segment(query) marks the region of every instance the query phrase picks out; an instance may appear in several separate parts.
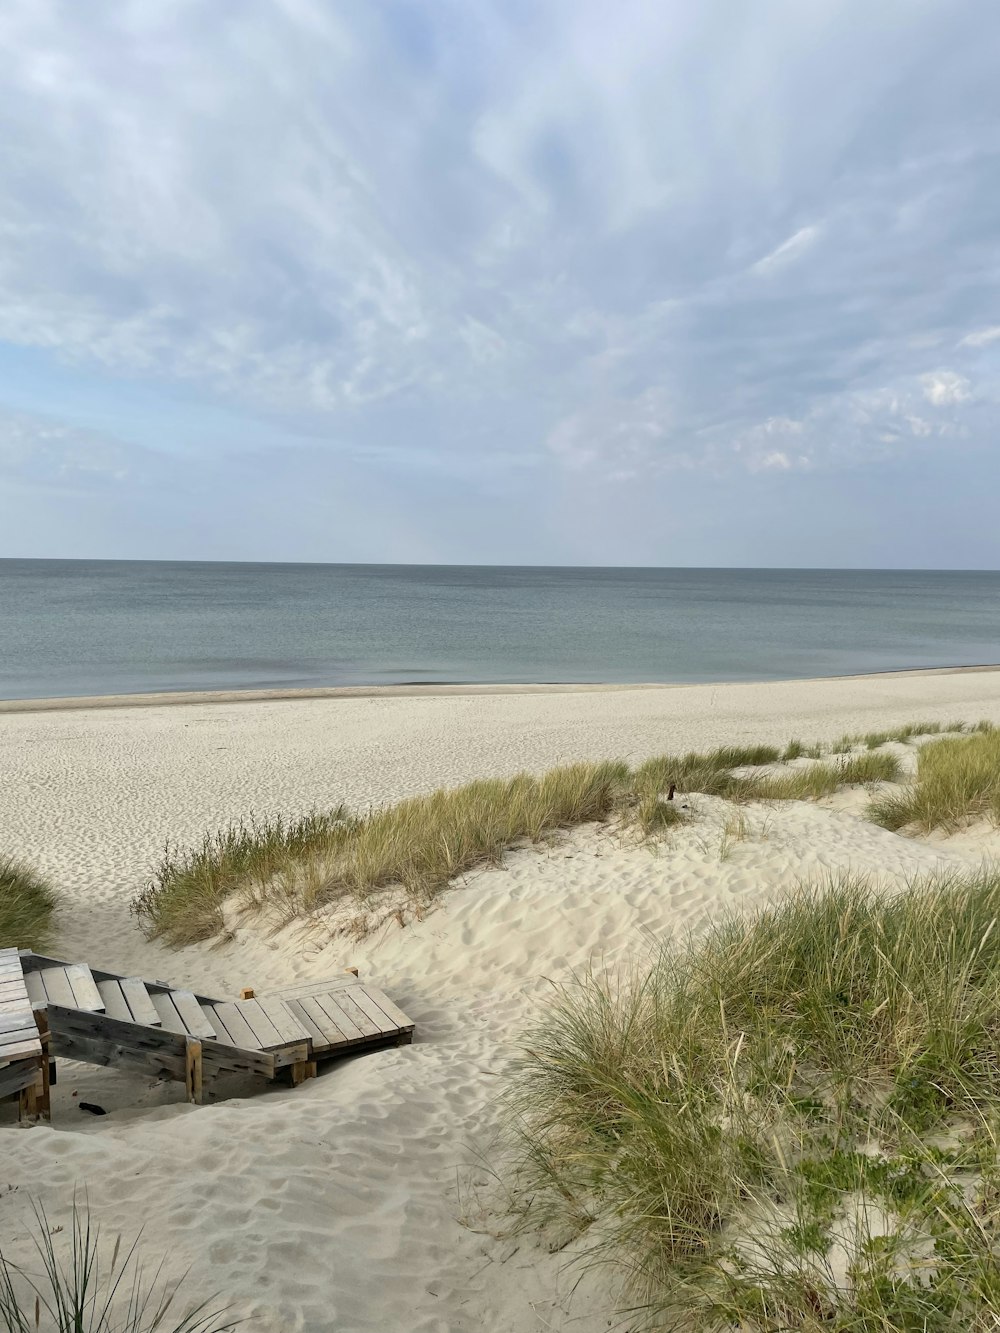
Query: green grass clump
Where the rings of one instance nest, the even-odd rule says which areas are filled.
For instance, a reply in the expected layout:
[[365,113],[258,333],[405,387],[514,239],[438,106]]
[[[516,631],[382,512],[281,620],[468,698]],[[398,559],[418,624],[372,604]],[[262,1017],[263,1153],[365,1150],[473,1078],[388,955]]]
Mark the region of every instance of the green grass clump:
[[287,821],[280,817],[260,819],[254,816],[232,823],[220,831],[205,835],[200,845],[188,850],[169,843],[150,885],[132,901],[132,910],[151,935],[181,947],[220,934],[224,928],[222,905],[232,894],[263,889],[287,865],[335,834],[348,818],[343,806],[330,812]]
[[208,1310],[208,1301],[182,1315],[169,1313],[180,1292],[183,1279],[172,1285],[159,1282],[159,1267],[147,1282],[136,1241],[126,1247],[118,1237],[109,1258],[100,1243],[100,1228],[92,1226],[88,1210],[80,1209],[74,1200],[67,1241],[68,1254],[64,1259],[57,1249],[56,1236],[64,1227],[53,1227],[43,1208],[36,1206],[33,1242],[42,1271],[36,1274],[11,1262],[0,1249],[0,1328],[7,1333],[39,1333],[40,1328],[55,1333],[225,1333],[237,1327],[237,1322],[222,1320],[224,1312]]
[[1000,732],[991,728],[977,728],[973,734],[932,742],[920,748],[916,780],[902,791],[878,797],[869,808],[869,815],[876,823],[893,830],[913,824],[926,833],[936,828],[952,833],[970,820],[984,817],[1000,824]]
[[0,856],[0,948],[19,948],[39,950],[47,939],[56,905],[56,896],[52,888],[29,868],[10,856]]
[[831,794],[844,786],[898,781],[901,774],[900,762],[895,755],[870,752],[842,757],[835,763],[817,763],[808,767],[772,775],[762,775],[742,781],[734,794],[743,799],[770,800],[799,800],[818,799]]
[[353,816],[344,807],[294,820],[248,818],[208,835],[192,850],[169,845],[148,887],[133,900],[132,909],[149,935],[179,947],[222,934],[225,928],[224,905],[231,900],[237,909],[268,909],[281,924],[338,900],[352,899],[363,913],[378,892],[399,885],[417,914],[455,878],[479,866],[499,864],[508,849],[584,823],[619,818],[646,838],[661,836],[688,817],[680,803],[666,799],[672,786],[682,793],[716,796],[739,802],[817,799],[844,785],[896,780],[900,766],[893,755],[870,754],[783,772],[746,772],[781,760],[777,746],[726,746],[709,752],[655,757],[632,770],[622,762],[588,763],[556,768],[540,778],[524,774],[508,779],[483,780]]
[[[508,1077],[508,1102],[518,1155],[512,1188],[524,1221],[591,1237],[584,1262],[612,1264],[634,1308],[645,1309],[650,1329],[676,1328],[903,1333],[992,1327],[1000,1307],[1000,1276],[992,1236],[1000,1220],[1000,1175],[996,1145],[1000,1106],[1000,950],[995,935],[1000,909],[1000,873],[924,881],[897,895],[880,892],[863,879],[845,877],[747,917],[733,915],[683,947],[665,946],[650,967],[602,978],[590,974],[558,989]],[[947,1152],[933,1146],[932,1134],[957,1145]]]
[[559,767],[539,779],[524,774],[509,780],[486,780],[416,798],[357,817],[349,817],[342,808],[289,823],[279,819],[243,821],[204,839],[201,846],[187,853],[169,847],[151,885],[133,901],[133,910],[149,934],[179,946],[214,936],[223,929],[223,904],[233,896],[242,907],[271,906],[286,920],[346,897],[363,904],[376,891],[400,884],[418,908],[462,874],[480,865],[500,864],[504,851],[524,841],[538,841],[559,829],[606,818],[623,798],[630,774],[626,764],[598,763]]

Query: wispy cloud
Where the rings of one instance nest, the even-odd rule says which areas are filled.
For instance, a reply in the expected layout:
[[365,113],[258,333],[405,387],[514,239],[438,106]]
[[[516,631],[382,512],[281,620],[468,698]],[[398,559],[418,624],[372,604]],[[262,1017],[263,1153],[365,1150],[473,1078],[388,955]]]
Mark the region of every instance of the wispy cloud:
[[793,263],[799,259],[815,245],[820,235],[820,228],[814,224],[799,229],[769,253],[752,265],[752,270],[759,274],[766,275],[785,265]]
[[[993,129],[1000,98],[992,58],[1000,17],[966,1],[818,6],[775,0],[739,12],[717,3],[562,0],[404,5],[382,0],[346,8],[327,0],[247,0],[242,5],[80,5],[77,0],[10,0],[0,11],[0,130],[7,156],[0,182],[0,339],[105,387],[137,383],[184,406],[184,447],[250,457],[237,433],[221,445],[198,427],[204,404],[224,404],[282,440],[292,439],[379,479],[406,473],[439,479],[443,506],[471,492],[525,496],[536,474],[571,487],[672,475],[796,477],[910,463],[944,447],[973,449],[995,432],[1000,388],[1000,273],[992,257],[1000,218]],[[61,440],[24,426],[18,455],[50,473],[79,446],[128,487],[133,430],[114,427],[103,445],[69,417]]]

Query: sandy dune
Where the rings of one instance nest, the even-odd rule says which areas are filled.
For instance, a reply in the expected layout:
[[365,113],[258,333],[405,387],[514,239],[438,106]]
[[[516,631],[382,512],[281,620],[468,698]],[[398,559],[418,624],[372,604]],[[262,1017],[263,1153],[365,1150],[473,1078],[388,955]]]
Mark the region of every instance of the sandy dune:
[[[646,947],[645,938],[691,928],[731,904],[759,902],[807,878],[850,867],[896,880],[1000,854],[1000,837],[986,829],[948,840],[916,841],[880,830],[861,819],[864,793],[842,793],[828,802],[748,809],[749,837],[725,847],[723,803],[696,797],[695,818],[655,851],[625,843],[611,830],[582,828],[546,850],[512,852],[504,868],[471,875],[425,920],[354,945],[318,929],[268,936],[255,921],[239,921],[233,944],[171,952],[143,940],[126,907],[167,837],[188,840],[247,810],[294,813],[344,800],[357,807],[477,777],[593,757],[641,758],[665,750],[750,740],[825,739],[913,720],[1000,719],[1000,672],[973,672],[717,687],[421,697],[366,697],[17,713],[0,716],[0,821],[3,848],[31,860],[65,890],[66,902],[54,951],[110,968],[170,979],[223,995],[337,972],[351,963],[384,987],[418,1023],[417,1044],[345,1062],[297,1091],[254,1092],[195,1109],[180,1104],[176,1088],[82,1066],[63,1066],[53,1126],[26,1129],[0,1124],[0,1235],[15,1257],[26,1252],[22,1229],[28,1197],[38,1197],[56,1219],[76,1187],[87,1189],[94,1212],[112,1230],[145,1228],[149,1250],[166,1253],[169,1272],[186,1270],[192,1299],[218,1292],[263,1333],[391,1332],[607,1330],[611,1294],[603,1281],[573,1290],[566,1252],[550,1255],[529,1238],[509,1239],[489,1210],[488,1172],[466,1167],[491,1146],[501,1072],[516,1038],[554,980],[596,961],[616,961]],[[92,1119],[76,1110],[74,1092],[113,1113]]]

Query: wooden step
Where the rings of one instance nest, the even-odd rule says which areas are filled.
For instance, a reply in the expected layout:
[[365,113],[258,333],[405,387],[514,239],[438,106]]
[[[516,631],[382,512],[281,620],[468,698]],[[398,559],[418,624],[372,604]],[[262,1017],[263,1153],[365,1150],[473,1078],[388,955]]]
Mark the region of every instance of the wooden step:
[[120,983],[122,992],[132,1016],[132,1021],[148,1026],[160,1027],[161,1023],[160,1017],[151,1000],[145,985],[139,977],[122,978]]
[[33,1007],[44,1007],[48,1001],[41,978],[41,972],[30,972],[24,975],[25,988]]
[[27,975],[25,983],[33,1003],[41,1002],[98,1013],[104,1011],[104,1003],[89,967],[82,964],[69,964],[64,966],[46,967]]
[[130,1022],[134,1021],[131,1011],[123,993],[121,983],[116,980],[104,980],[97,983],[98,990],[104,1003],[105,1012],[108,1017],[116,1020]]
[[215,1030],[205,1017],[198,1002],[190,992],[178,991],[163,991],[151,993],[151,1001],[159,1016],[164,1030],[181,1035],[189,1035],[211,1040],[215,1039]]

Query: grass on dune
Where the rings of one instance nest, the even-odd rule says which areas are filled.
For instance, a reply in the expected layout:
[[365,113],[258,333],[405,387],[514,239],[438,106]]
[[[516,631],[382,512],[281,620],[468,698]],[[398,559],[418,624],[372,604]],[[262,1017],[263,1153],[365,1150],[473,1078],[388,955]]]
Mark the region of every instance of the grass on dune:
[[54,890],[27,866],[9,856],[0,855],[0,948],[15,948],[40,949],[47,939],[56,903]]
[[974,734],[935,741],[924,745],[919,752],[916,781],[902,790],[875,798],[869,809],[870,817],[882,826],[894,830],[913,824],[926,833],[937,828],[951,833],[970,820],[984,817],[1000,824],[1000,731],[980,727]]
[[240,1323],[225,1318],[225,1311],[210,1311],[208,1301],[183,1313],[170,1310],[178,1304],[184,1278],[173,1284],[161,1281],[158,1267],[151,1278],[145,1273],[137,1240],[127,1245],[118,1237],[109,1256],[101,1242],[100,1227],[92,1224],[89,1211],[74,1202],[63,1242],[54,1239],[65,1227],[53,1225],[42,1206],[35,1205],[32,1234],[39,1273],[15,1264],[0,1250],[0,1328],[7,1333],[39,1333],[40,1329],[58,1333],[226,1333]]
[[379,891],[399,885],[417,913],[454,878],[478,866],[499,864],[505,851],[520,844],[542,840],[558,830],[615,817],[652,839],[686,818],[678,802],[664,799],[671,790],[724,797],[736,801],[817,799],[847,784],[896,780],[899,760],[889,754],[866,754],[789,770],[748,771],[780,763],[779,748],[754,744],[652,759],[633,770],[623,763],[584,763],[555,769],[544,775],[484,780],[352,816],[342,807],[295,821],[250,818],[208,835],[191,851],[169,846],[151,884],[133,901],[133,910],[149,934],[180,946],[224,933],[224,905],[230,901],[238,908],[268,908],[281,923],[348,898],[363,909]]
[[995,1134],[1000,1123],[1000,952],[1000,873],[927,881],[887,896],[862,879],[843,878],[748,917],[731,916],[685,947],[665,947],[650,967],[606,978],[586,976],[558,989],[509,1075],[508,1102],[517,1154],[511,1189],[527,1225],[549,1226],[561,1240],[580,1233],[584,1264],[609,1263],[651,1328],[830,1333],[922,1333],[994,1328],[1000,1316],[1000,1274],[993,1248],[1000,1219],[1000,1175]]

